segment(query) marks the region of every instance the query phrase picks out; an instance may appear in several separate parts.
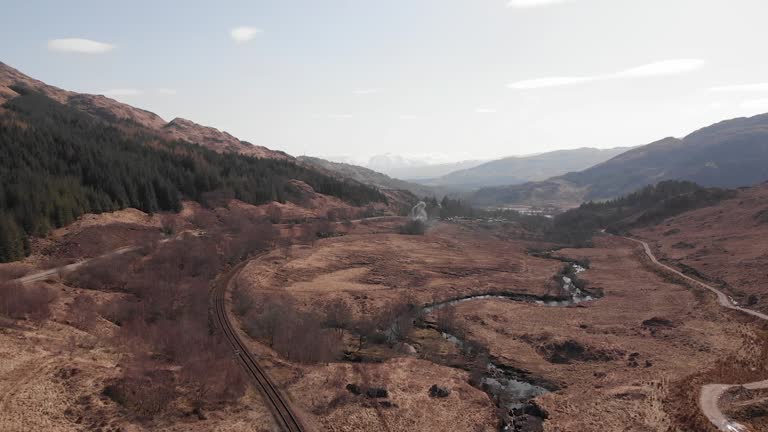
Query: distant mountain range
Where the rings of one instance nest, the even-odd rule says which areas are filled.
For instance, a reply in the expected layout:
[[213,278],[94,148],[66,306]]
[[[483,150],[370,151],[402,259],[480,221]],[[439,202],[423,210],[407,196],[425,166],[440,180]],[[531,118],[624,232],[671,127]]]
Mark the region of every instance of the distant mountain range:
[[545,180],[551,177],[588,168],[627,151],[627,147],[607,149],[583,148],[569,150],[561,150],[529,156],[509,157],[484,163],[478,166],[452,172],[437,178],[418,181],[422,184],[432,186],[456,187],[471,189],[492,186],[512,185],[535,181]]
[[627,194],[648,185],[665,180],[690,180],[703,186],[726,187],[749,186],[768,180],[768,113],[748,118],[740,118],[724,121],[696,131],[682,139],[668,138],[630,150],[588,169],[554,177],[544,181],[527,183],[519,185],[483,188],[470,195],[468,199],[472,204],[480,206],[527,205],[554,205],[562,207],[576,206],[586,200],[604,200]]
[[368,162],[367,167],[376,171],[382,172],[392,177],[412,181],[430,179],[448,174],[452,172],[475,167],[489,160],[468,160],[455,162],[437,163],[432,161],[416,159],[406,159],[401,156],[391,155],[379,155],[374,157]]

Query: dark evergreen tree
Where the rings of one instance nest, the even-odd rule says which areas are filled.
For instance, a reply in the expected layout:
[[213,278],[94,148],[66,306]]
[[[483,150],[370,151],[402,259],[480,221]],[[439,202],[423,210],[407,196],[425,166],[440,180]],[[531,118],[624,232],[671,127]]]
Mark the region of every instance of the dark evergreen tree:
[[132,207],[151,213],[161,211],[180,211],[182,198],[203,202],[205,196],[231,197],[253,204],[262,204],[274,200],[281,201],[290,196],[287,184],[292,179],[303,181],[320,193],[338,197],[355,205],[363,205],[373,201],[387,201],[379,190],[359,183],[332,178],[285,160],[260,159],[236,154],[223,154],[185,142],[170,142],[138,126],[115,127],[78,110],[61,104],[43,95],[18,88],[20,95],[4,104],[0,119],[0,210],[3,214],[3,250],[0,254],[0,262],[17,259],[28,251],[22,240],[28,235],[44,236],[50,229],[68,224],[84,213],[97,213]]
[[18,225],[12,217],[4,213],[0,213],[0,262],[14,261],[23,258],[28,252],[28,245],[25,233]]

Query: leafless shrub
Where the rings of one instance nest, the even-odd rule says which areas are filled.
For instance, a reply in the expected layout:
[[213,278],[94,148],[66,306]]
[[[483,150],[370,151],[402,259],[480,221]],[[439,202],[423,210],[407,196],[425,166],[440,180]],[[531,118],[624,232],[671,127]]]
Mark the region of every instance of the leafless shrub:
[[314,245],[317,240],[318,236],[318,227],[316,223],[304,223],[300,228],[300,232],[298,238],[300,242],[308,244]]
[[69,306],[70,316],[70,321],[74,327],[84,331],[86,331],[93,328],[98,318],[97,307],[95,302],[89,295],[81,294],[76,296]]
[[273,204],[273,205],[268,208],[267,211],[267,216],[269,220],[272,224],[279,224],[282,220],[282,210],[278,206]]
[[254,300],[252,296],[246,291],[240,287],[236,287],[232,293],[233,307],[234,312],[239,316],[245,316],[249,311],[253,309],[254,305]]
[[423,221],[417,220],[410,220],[403,225],[399,229],[400,234],[411,235],[425,235],[427,226]]
[[138,305],[136,302],[119,299],[115,299],[115,300],[107,302],[98,307],[98,313],[105,319],[119,326],[121,326],[132,318],[138,314]]
[[11,281],[20,278],[29,273],[30,270],[29,267],[23,265],[19,265],[15,263],[0,265],[0,283],[5,282]]
[[128,356],[129,364],[123,377],[104,390],[109,396],[137,415],[151,417],[163,412],[173,400],[180,397],[200,411],[203,407],[234,400],[242,396],[245,384],[239,365],[233,360],[231,348],[219,337],[212,334],[207,318],[210,283],[222,267],[221,257],[217,252],[221,245],[213,238],[197,238],[192,236],[164,244],[144,259],[126,284],[126,291],[137,296],[139,301],[117,300],[98,309],[109,319],[120,324],[115,341]]
[[319,221],[315,223],[315,235],[319,238],[326,238],[333,237],[336,233],[336,225],[330,221],[325,219]]
[[305,363],[315,363],[331,361],[339,356],[341,340],[339,333],[325,330],[322,325],[323,321],[321,317],[311,313],[298,311],[293,303],[283,298],[277,298],[265,303],[261,308],[252,310],[246,318],[244,324],[245,330],[250,336],[264,341],[284,357],[290,360]]
[[161,217],[161,227],[160,229],[163,234],[170,236],[179,231],[179,224],[175,215],[171,214],[166,214]]
[[[198,410],[205,406],[238,399],[244,394],[245,382],[238,364],[233,360],[231,350],[223,340],[210,334],[205,321],[196,316],[185,316],[176,320],[160,320],[148,323],[138,316],[127,322],[119,331],[121,345],[132,355],[133,361],[120,385],[112,390],[116,396],[112,398],[139,414],[152,415],[160,413],[169,400],[183,395]],[[164,364],[176,364],[180,366],[178,372],[163,380],[159,400],[150,398],[149,403],[140,402],[146,395],[141,391],[136,391],[135,387],[147,382],[145,377],[153,377],[153,373]]]
[[55,298],[54,292],[42,285],[26,286],[13,282],[0,283],[0,315],[14,319],[24,319],[41,320],[50,316],[50,304]]
[[[142,299],[142,312],[148,320],[167,319],[177,319],[184,310],[190,307],[190,302],[206,304],[208,295],[208,284],[218,272],[220,265],[219,257],[215,252],[216,246],[211,239],[186,238],[165,244],[147,259],[143,261],[142,265],[126,284],[126,290]],[[204,316],[205,306],[200,316]]]
[[462,333],[459,327],[456,309],[452,304],[438,309],[435,314],[437,327],[440,331],[458,336]]
[[266,249],[273,246],[279,233],[275,227],[266,221],[261,221],[253,223],[244,223],[240,220],[225,245],[225,255],[229,262],[233,263],[241,261],[252,254]]
[[68,285],[86,289],[102,291],[123,291],[125,288],[127,277],[133,264],[136,260],[138,254],[132,253],[127,253],[98,259],[96,259],[69,273],[65,277],[65,283]]
[[246,317],[244,321],[244,329],[252,338],[265,340],[270,347],[274,347],[282,323],[286,320],[293,320],[294,307],[289,302],[289,300],[283,297],[275,297],[264,303],[261,303],[260,307],[251,311]]
[[351,308],[347,302],[340,298],[337,298],[327,303],[324,308],[324,324],[325,326],[339,330],[342,335],[344,331],[350,328],[352,323],[352,312]]
[[352,331],[357,335],[358,343],[358,351],[362,350],[367,342],[374,338],[379,331],[377,322],[367,317],[356,320],[352,325]]
[[186,354],[180,361],[182,367],[180,376],[182,382],[190,391],[190,399],[194,408],[201,409],[207,404],[219,403],[238,399],[244,394],[246,383],[240,367],[232,358],[229,346],[219,338],[208,337],[196,343],[195,347],[186,350]]
[[388,334],[391,342],[401,341],[405,340],[414,326],[415,321],[418,315],[418,311],[414,303],[405,298],[400,300],[391,302],[385,307],[379,318],[382,324],[389,323]]
[[109,385],[104,390],[104,394],[114,401],[136,414],[143,417],[152,417],[165,411],[168,406],[177,396],[173,375],[170,371],[162,370],[152,370],[146,365],[135,366],[124,375],[125,376]]
[[212,231],[219,227],[220,223],[219,219],[212,211],[205,209],[201,209],[196,212],[191,219],[191,222],[196,228],[207,231]]

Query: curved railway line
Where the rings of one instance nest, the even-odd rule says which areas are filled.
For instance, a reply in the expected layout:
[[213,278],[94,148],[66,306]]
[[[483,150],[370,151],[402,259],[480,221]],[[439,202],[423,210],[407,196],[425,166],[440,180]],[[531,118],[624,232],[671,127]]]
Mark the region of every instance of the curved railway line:
[[279,390],[253,356],[237,334],[229,319],[226,308],[226,293],[231,282],[248,262],[246,261],[231,269],[227,275],[214,286],[211,297],[214,320],[234,349],[235,355],[241,365],[257,385],[271,411],[276,422],[281,429],[287,432],[302,432],[307,430],[292,409],[281,391]]

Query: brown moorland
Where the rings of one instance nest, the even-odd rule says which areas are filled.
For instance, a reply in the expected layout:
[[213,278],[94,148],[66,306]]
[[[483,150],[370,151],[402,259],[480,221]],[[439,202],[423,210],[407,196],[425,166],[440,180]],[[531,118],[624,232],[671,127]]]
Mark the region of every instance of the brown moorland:
[[739,190],[737,196],[713,206],[696,210],[671,218],[656,226],[634,231],[636,236],[650,241],[655,247],[657,256],[668,260],[670,264],[675,265],[694,276],[719,285],[740,304],[764,312],[768,312],[768,292],[764,289],[768,278],[768,248],[765,241],[768,237],[768,183],[757,186]]
[[[706,293],[678,283],[651,266],[635,243],[608,236],[596,239],[595,248],[559,250],[558,255],[591,262],[591,268],[580,276],[590,288],[604,291],[606,296],[596,301],[567,307],[554,307],[496,299],[472,300],[455,306],[458,322],[468,339],[488,348],[495,361],[557,385],[560,390],[538,397],[536,402],[548,412],[546,431],[659,430],[705,430],[709,426],[699,413],[696,401],[701,383],[720,381],[726,364],[732,367],[732,376],[761,360],[765,335],[749,321],[720,309]],[[287,298],[299,309],[320,314],[326,304],[340,299],[349,305],[354,319],[374,318],[401,299],[422,305],[445,299],[501,290],[542,295],[547,293],[548,280],[564,265],[559,261],[534,258],[526,254],[529,242],[510,240],[501,228],[485,229],[470,225],[440,223],[422,237],[387,233],[385,225],[375,234],[352,231],[343,237],[318,241],[313,247],[293,248],[288,254],[272,253],[248,264],[237,281],[237,289],[251,292],[258,299]],[[271,369],[299,406],[316,416],[319,423],[345,430],[371,430],[377,422],[393,427],[405,415],[417,422],[435,416],[433,403],[424,403],[418,411],[385,410],[377,418],[366,400],[347,399],[343,407],[316,401],[344,398],[343,386],[355,380],[345,363],[331,363],[327,366],[308,366],[286,360],[264,344],[251,340],[253,350],[269,360]],[[358,370],[386,370],[379,382],[402,390],[403,383],[390,377],[420,358],[420,372],[411,372],[411,390],[392,398],[392,403],[424,396],[432,367],[458,379],[447,365],[461,366],[454,349],[429,327],[413,329],[404,341],[417,351],[406,355],[396,347],[365,351],[364,358],[375,363],[357,363]],[[305,393],[309,375],[331,382],[312,398]],[[351,412],[370,412],[370,423],[359,423]],[[455,425],[451,430],[473,430]],[[456,404],[451,410],[467,409]],[[355,343],[345,340],[347,349]],[[453,356],[451,361],[435,361]]]

